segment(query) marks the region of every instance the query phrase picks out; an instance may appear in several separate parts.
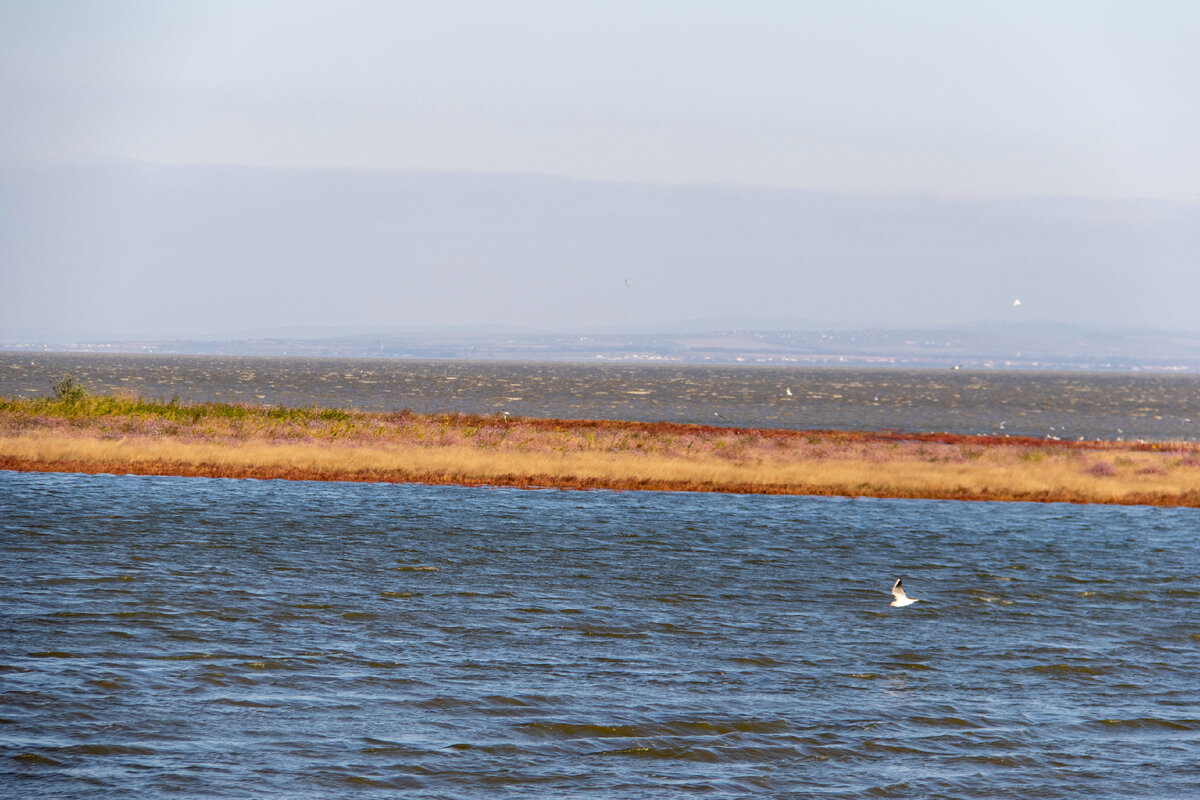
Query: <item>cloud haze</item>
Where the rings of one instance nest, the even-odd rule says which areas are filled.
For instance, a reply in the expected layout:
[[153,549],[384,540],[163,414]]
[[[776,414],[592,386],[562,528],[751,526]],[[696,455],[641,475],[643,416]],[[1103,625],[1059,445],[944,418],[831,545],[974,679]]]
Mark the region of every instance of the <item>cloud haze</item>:
[[0,101],[8,111],[0,136],[0,159],[124,158],[164,163],[508,171],[651,183],[735,183],[845,192],[926,192],[964,195],[1031,194],[1200,200],[1200,106],[1193,101],[1200,68],[1200,15],[1190,3],[1056,2],[805,3],[788,1],[605,3],[550,0],[411,2],[68,2],[0,2]]
[[1064,200],[954,200],[718,187],[665,187],[498,175],[110,165],[101,167],[11,168],[0,171],[0,258],[13,268],[0,309],[8,326],[33,327],[46,320],[69,320],[75,327],[140,335],[199,335],[278,326],[391,326],[495,323],[547,329],[639,325],[715,316],[786,317],[809,325],[924,326],[985,322],[1039,321],[1090,325],[1195,327],[1200,272],[1191,266],[1200,247],[1200,208],[1171,203]]
[[1021,313],[1047,321],[1190,326],[1198,299],[1196,218],[1200,197],[1200,108],[1194,93],[1200,73],[1200,15],[1190,3],[1049,2],[643,3],[450,0],[443,2],[23,2],[0,0],[0,164],[0,251],[6,328],[45,323],[138,334],[197,334],[267,325],[443,324],[626,325],[713,315],[789,316],[821,323],[942,324],[996,319],[1020,295]]

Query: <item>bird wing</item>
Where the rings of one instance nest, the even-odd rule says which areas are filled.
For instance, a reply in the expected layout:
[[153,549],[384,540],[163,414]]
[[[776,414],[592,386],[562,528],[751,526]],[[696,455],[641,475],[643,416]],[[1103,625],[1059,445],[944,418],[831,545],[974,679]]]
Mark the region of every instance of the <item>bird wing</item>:
[[898,579],[891,590],[894,597],[898,600],[908,600],[907,596],[901,584],[901,580]]

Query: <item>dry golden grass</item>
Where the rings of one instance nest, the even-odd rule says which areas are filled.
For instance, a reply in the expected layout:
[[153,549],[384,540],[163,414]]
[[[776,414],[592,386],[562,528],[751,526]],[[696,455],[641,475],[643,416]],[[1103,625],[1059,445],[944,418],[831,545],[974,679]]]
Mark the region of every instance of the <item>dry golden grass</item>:
[[1012,500],[1046,500],[1200,506],[1200,450],[1193,444],[1062,443],[998,438],[729,429],[682,425],[522,419],[457,415],[374,414],[247,407],[154,405],[136,401],[97,401],[91,406],[35,401],[0,401],[0,468],[12,469],[338,480],[403,481],[586,488],[649,489]]

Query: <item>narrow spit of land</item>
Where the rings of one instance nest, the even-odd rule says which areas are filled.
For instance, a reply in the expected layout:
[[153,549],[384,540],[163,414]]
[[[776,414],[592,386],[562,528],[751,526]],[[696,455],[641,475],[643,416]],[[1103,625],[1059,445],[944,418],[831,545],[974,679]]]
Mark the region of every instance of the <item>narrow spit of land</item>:
[[1200,444],[1188,443],[1061,442],[1021,438],[923,434],[737,429],[678,424],[514,418],[455,414],[375,413],[220,404],[181,404],[91,395],[74,399],[0,399],[0,469],[38,471],[603,489],[826,495],[976,500],[1051,501],[1200,507]]

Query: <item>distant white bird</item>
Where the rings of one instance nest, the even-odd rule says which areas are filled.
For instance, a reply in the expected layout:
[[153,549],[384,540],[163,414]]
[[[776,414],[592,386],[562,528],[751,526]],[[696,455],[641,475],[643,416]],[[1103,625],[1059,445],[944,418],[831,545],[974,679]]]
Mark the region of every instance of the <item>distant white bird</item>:
[[918,599],[908,597],[902,587],[902,579],[897,579],[894,584],[891,591],[895,599],[888,605],[896,607],[901,607],[909,605],[918,601]]
[[793,396],[793,393],[789,386],[785,390],[786,396],[790,397]]
[[1014,308],[1017,307],[1021,305],[1021,301],[1018,299],[1014,299],[1012,305]]

